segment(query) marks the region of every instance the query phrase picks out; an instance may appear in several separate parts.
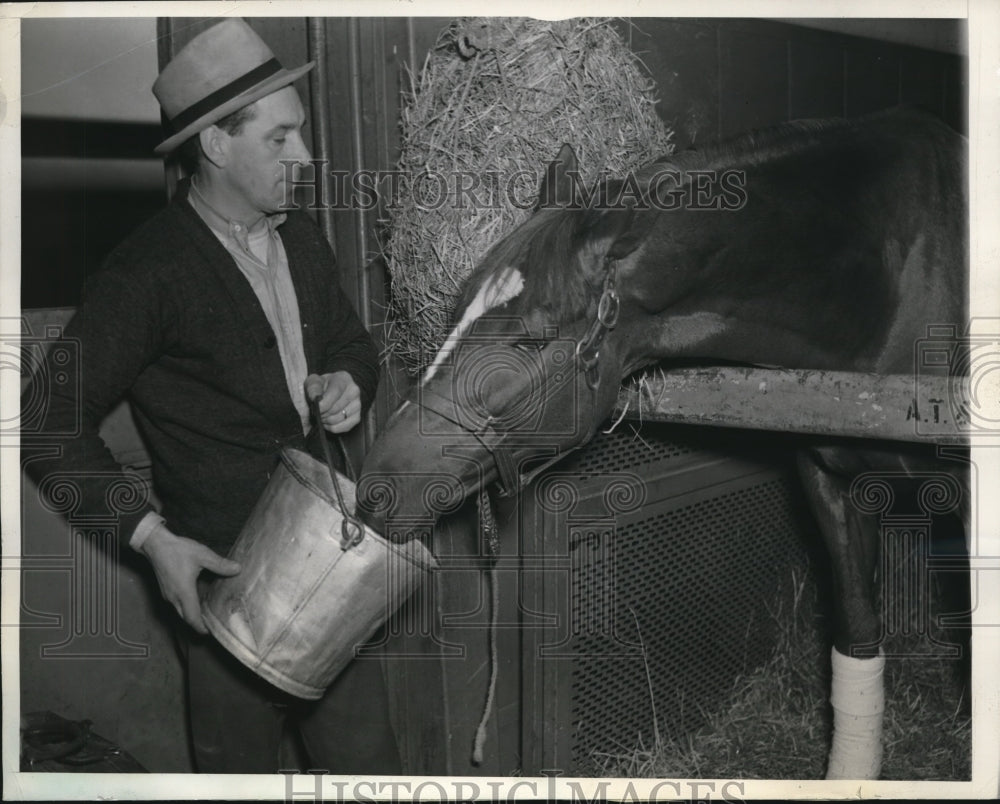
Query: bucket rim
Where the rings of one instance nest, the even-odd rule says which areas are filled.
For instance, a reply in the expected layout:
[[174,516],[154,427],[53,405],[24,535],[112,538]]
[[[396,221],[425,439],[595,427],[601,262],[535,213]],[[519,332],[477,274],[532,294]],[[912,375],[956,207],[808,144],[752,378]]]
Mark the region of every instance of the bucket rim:
[[[305,475],[298,464],[304,459],[315,463],[326,471],[327,467],[303,450],[291,447],[286,447],[281,450],[281,462],[293,477],[298,482],[338,513],[344,514],[331,493],[318,485]],[[419,537],[400,545],[388,540],[364,523],[360,523],[364,527],[365,538],[373,538],[399,556],[425,571],[437,569],[438,563],[430,550]],[[355,483],[334,468],[338,483],[347,483],[353,490]]]

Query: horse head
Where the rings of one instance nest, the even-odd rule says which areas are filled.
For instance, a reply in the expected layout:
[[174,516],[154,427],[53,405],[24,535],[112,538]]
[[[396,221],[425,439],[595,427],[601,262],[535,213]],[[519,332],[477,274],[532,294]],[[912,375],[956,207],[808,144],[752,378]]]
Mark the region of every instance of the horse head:
[[639,248],[648,227],[631,205],[610,209],[582,202],[575,183],[577,164],[572,148],[564,146],[541,182],[538,207],[531,218],[494,245],[470,277],[456,309],[456,324],[426,372],[391,419],[367,457],[358,489],[359,512],[374,529],[385,533],[387,520],[427,525],[488,484],[499,481],[503,493],[515,494],[532,476],[559,457],[588,442],[615,404],[622,376],[629,370],[628,325],[634,307],[621,282],[629,257]]

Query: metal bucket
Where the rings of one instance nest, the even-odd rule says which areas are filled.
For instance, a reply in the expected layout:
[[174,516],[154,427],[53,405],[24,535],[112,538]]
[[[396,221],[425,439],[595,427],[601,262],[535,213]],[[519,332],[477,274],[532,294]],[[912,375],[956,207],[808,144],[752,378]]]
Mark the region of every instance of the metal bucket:
[[[243,565],[239,575],[212,580],[202,602],[205,624],[222,645],[253,671],[286,692],[305,699],[318,699],[337,675],[354,657],[356,646],[363,644],[424,580],[436,562],[420,540],[394,545],[367,527],[360,541],[350,545],[342,536],[343,513],[337,505],[330,469],[303,452],[289,449],[282,452],[281,462],[228,556]],[[355,486],[348,478],[336,473],[346,508],[351,512],[355,506]]]

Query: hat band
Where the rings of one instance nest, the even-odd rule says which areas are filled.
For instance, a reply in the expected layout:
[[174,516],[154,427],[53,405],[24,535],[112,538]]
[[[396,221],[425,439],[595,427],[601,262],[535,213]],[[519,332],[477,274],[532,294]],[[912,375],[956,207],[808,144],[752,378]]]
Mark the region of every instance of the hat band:
[[190,106],[171,119],[170,124],[175,133],[179,132],[208,113],[253,87],[262,81],[278,73],[283,69],[280,63],[276,58],[272,58],[226,85],[215,91],[196,103]]

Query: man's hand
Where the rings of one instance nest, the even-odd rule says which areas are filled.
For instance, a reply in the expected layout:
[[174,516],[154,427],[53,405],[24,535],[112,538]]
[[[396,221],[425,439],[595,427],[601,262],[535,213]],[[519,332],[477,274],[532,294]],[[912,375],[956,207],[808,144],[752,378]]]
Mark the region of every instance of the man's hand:
[[203,569],[219,575],[230,576],[238,574],[241,568],[238,563],[222,557],[206,546],[196,541],[175,535],[163,525],[159,525],[149,535],[139,549],[151,562],[163,596],[186,622],[200,634],[209,633],[203,620],[197,589],[197,579]]
[[344,370],[329,374],[311,375],[305,380],[305,394],[308,402],[318,397],[320,417],[324,428],[330,432],[340,434],[352,429],[361,421],[361,391],[349,373]]

